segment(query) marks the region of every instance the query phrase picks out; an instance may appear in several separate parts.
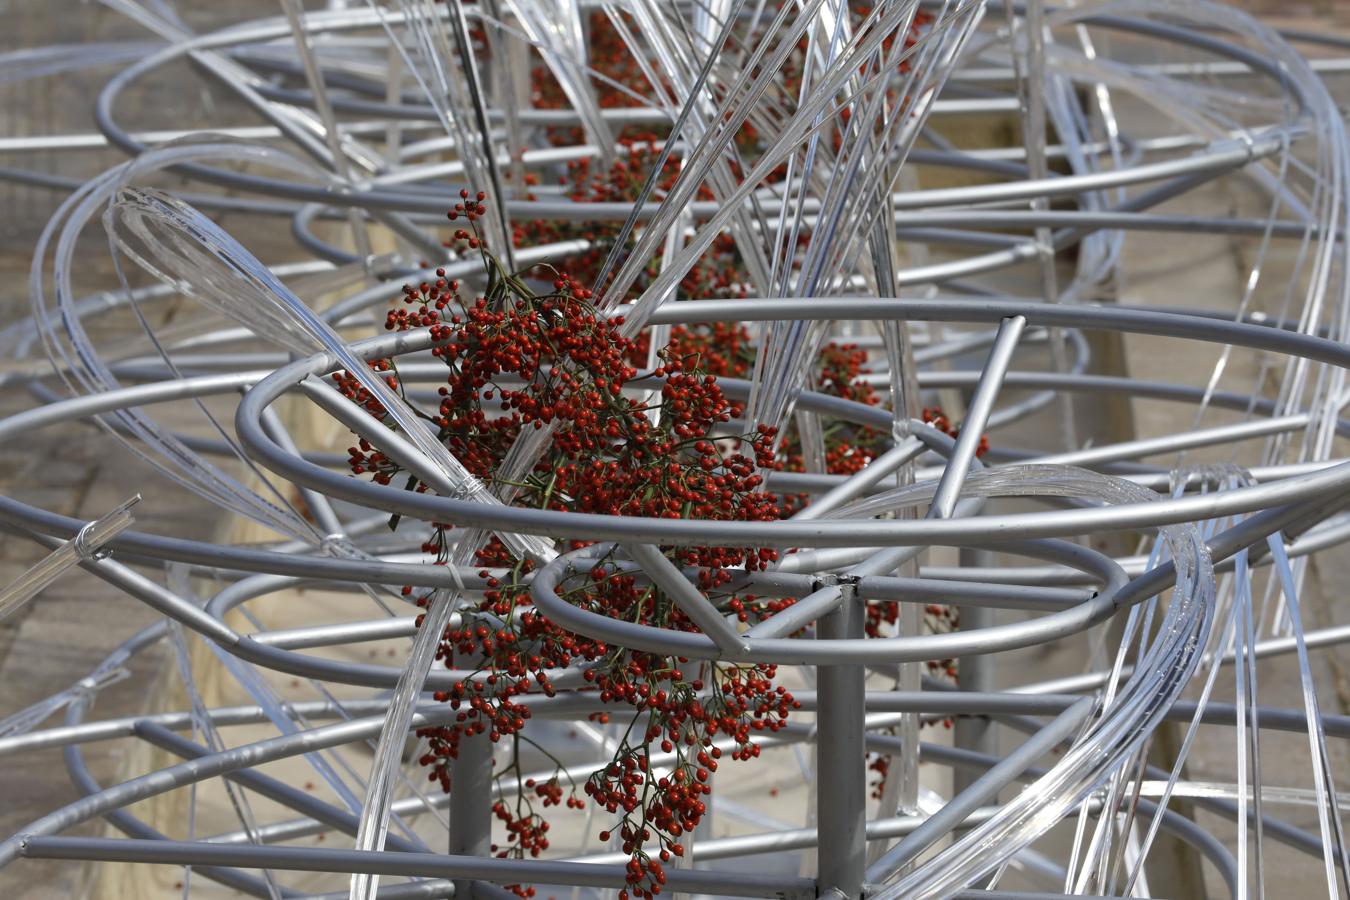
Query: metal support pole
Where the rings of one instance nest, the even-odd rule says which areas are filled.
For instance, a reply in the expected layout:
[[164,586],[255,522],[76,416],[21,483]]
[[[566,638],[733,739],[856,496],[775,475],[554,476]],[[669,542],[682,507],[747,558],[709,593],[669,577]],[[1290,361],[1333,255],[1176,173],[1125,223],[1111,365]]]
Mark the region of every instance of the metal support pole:
[[[983,716],[965,716],[955,719],[954,742],[956,747],[997,756],[997,736],[990,719]],[[997,690],[994,674],[995,657],[988,655],[971,655],[959,658],[957,665],[957,684],[962,691],[989,692]],[[962,630],[978,630],[995,624],[995,610],[989,607],[963,607],[960,612],[960,626]],[[988,568],[994,564],[994,554],[987,550],[963,548],[960,552],[962,567]],[[953,792],[959,793],[967,789],[975,778],[970,771],[958,768],[953,771]]]
[[[492,828],[493,745],[487,732],[463,737],[460,743],[458,755],[452,763],[449,809],[448,853],[453,856],[490,856]],[[473,898],[473,882],[467,878],[455,878],[455,896],[461,900]]]
[[[866,776],[864,712],[865,672],[861,665],[831,665],[818,667],[820,705],[816,725],[818,733],[817,814],[819,837],[817,886],[819,897],[861,898],[866,859]],[[843,603],[817,624],[821,639],[860,639],[864,637],[864,611],[851,585],[842,585],[845,594]]]

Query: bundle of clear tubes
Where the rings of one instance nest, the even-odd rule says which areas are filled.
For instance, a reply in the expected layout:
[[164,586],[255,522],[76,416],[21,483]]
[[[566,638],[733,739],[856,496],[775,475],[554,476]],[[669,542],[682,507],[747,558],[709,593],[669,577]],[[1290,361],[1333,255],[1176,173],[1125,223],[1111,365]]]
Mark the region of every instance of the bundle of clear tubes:
[[[79,517],[42,505],[32,483],[0,482],[0,525],[23,559],[0,586],[0,618],[19,643],[62,585],[99,585],[82,603],[131,603],[147,626],[108,637],[97,665],[56,672],[63,688],[35,703],[0,702],[0,796],[41,766],[63,769],[70,793],[10,809],[0,868],[15,897],[75,870],[87,897],[759,897],[763,898],[1346,897],[1350,890],[1343,798],[1350,772],[1344,583],[1350,569],[1350,160],[1350,42],[1330,30],[1280,30],[1222,2],[982,0],[295,0],[207,6],[185,0],[104,0],[70,14],[99,20],[88,42],[29,46],[1,55],[0,85],[92,84],[75,129],[0,138],[0,181],[50,201],[0,333],[5,448],[35,447],[48,428],[134,462],[109,490],[125,501]],[[198,521],[186,536],[155,516],[187,496]]]

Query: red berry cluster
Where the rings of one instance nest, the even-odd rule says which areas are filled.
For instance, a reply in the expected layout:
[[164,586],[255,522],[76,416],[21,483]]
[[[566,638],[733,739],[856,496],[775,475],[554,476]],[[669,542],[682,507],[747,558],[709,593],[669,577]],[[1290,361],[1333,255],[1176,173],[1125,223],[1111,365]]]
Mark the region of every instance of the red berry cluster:
[[[484,245],[475,223],[487,213],[485,194],[465,191],[448,215],[453,230],[445,246],[480,254],[487,287],[471,299],[445,273],[403,289],[402,301],[385,316],[388,331],[429,328],[447,372],[435,407],[418,411],[467,469],[519,505],[576,512],[693,519],[771,521],[805,504],[805,497],[777,497],[765,491],[759,472],[802,468],[800,442],[792,427],[781,437],[764,426],[744,435],[732,429],[745,410],[722,395],[718,377],[748,378],[756,358],[749,332],[741,325],[674,326],[661,353],[651,356],[647,334],[628,340],[616,320],[596,311],[590,291],[619,234],[619,222],[514,222],[512,240],[519,246],[581,238],[592,248],[558,262],[559,269],[508,273]],[[548,849],[548,807],[582,808],[588,801],[619,819],[601,838],[616,837],[631,856],[623,899],[660,893],[667,864],[706,811],[709,783],[726,746],[734,760],[758,756],[757,736],[780,729],[796,703],[775,681],[775,667],[702,664],[617,648],[561,629],[535,610],[529,596],[530,566],[493,538],[477,549],[477,563],[506,573],[487,580],[482,599],[442,636],[438,657],[449,667],[477,667],[476,675],[435,696],[456,711],[454,722],[420,731],[428,777],[449,792],[451,765],[464,739],[476,735],[510,745],[510,760],[497,776],[515,772],[517,789],[493,806],[505,838],[492,849],[501,856],[536,856]],[[612,760],[580,785],[523,779],[520,760],[530,717],[525,694],[554,694],[553,671],[586,665],[586,686],[602,709],[594,719],[622,715],[631,722]],[[562,597],[594,613],[679,631],[698,630],[674,603],[611,553],[562,585]],[[586,159],[570,163],[559,181],[574,202],[634,202],[656,164],[665,129],[621,130],[617,160],[603,168]],[[794,603],[737,593],[728,585],[734,569],[762,569],[778,557],[770,548],[669,549],[672,561],[696,572],[699,586],[722,610],[749,624]],[[653,91],[647,72],[606,13],[593,13],[589,33],[598,99],[602,107],[634,106]],[[693,299],[745,296],[750,280],[733,238],[723,234],[682,280],[676,297]],[[815,382],[827,393],[869,405],[880,400],[865,379],[868,353],[854,345],[830,344],[820,354]],[[886,435],[864,426],[832,421],[825,431],[825,465],[832,474],[854,474],[884,450]],[[349,450],[351,471],[387,485],[404,475],[407,490],[428,490],[363,438]],[[539,430],[549,436],[538,464],[517,482],[501,483],[500,463],[524,432]],[[791,111],[798,99],[805,39],[763,107]],[[532,71],[535,107],[566,107],[570,102],[545,66]],[[332,376],[340,391],[382,421],[386,411],[348,372]],[[422,549],[442,563],[449,559],[451,524],[436,524]],[[898,617],[896,603],[870,603],[867,633],[877,636]],[[763,148],[754,125],[746,122],[736,137],[735,154],[749,163]],[[955,627],[951,609],[930,605],[924,620],[933,631]],[[656,197],[671,189],[681,170],[674,157],[658,172]],[[545,138],[557,144],[582,144],[580,128],[549,128]],[[394,361],[377,359],[371,365],[395,391],[402,390]],[[887,37],[912,46],[928,17],[921,12],[910,29]],[[659,250],[633,288],[644,289],[661,269]],[[851,124],[846,109],[830,127],[835,144]],[[924,418],[950,435],[957,432],[938,410]],[[952,660],[929,662],[930,671],[952,674]],[[491,42],[475,28],[474,45],[486,53]],[[855,26],[870,11],[851,3]],[[625,29],[637,28],[629,14],[615,11]],[[423,607],[430,597],[403,593]],[[654,357],[658,369],[639,376]],[[750,47],[756,35],[736,37]]]
[[[653,517],[770,521],[783,517],[797,501],[766,493],[758,472],[783,466],[774,458],[775,431],[762,425],[749,435],[724,430],[744,411],[723,396],[716,376],[744,377],[754,364],[754,349],[743,325],[673,329],[658,368],[640,379],[636,363],[647,356],[646,337],[631,341],[621,333],[622,319],[601,315],[580,280],[561,272],[508,273],[483,245],[475,224],[487,212],[484,195],[465,192],[447,217],[470,225],[454,231],[453,242],[482,256],[488,289],[469,302],[441,269],[435,279],[403,287],[402,306],[388,311],[386,329],[429,328],[447,373],[436,410],[420,413],[470,472],[489,483],[522,431],[550,427],[547,451],[523,481],[513,484],[515,502],[549,509]],[[495,537],[477,551],[479,564],[508,570],[499,580],[482,571],[487,587],[480,603],[445,633],[438,654],[448,667],[473,659],[481,673],[435,695],[458,712],[452,723],[419,731],[427,746],[419,760],[445,791],[451,790],[451,764],[465,738],[476,735],[511,743],[517,790],[513,802],[498,801],[493,810],[506,835],[494,853],[535,857],[548,848],[548,822],[535,806],[584,807],[575,787],[565,792],[556,776],[540,784],[521,779],[520,754],[530,714],[523,695],[556,692],[549,672],[587,663],[586,680],[602,705],[632,709],[632,723],[613,760],[584,783],[581,793],[620,819],[614,831],[631,857],[628,894],[650,898],[666,879],[661,864],[684,852],[679,839],[698,825],[721,753],[717,739],[730,738],[733,760],[758,756],[757,735],[781,728],[796,702],[774,682],[774,666],[703,665],[687,680],[688,661],[615,648],[559,628],[534,610],[528,594],[529,561],[515,559]],[[595,613],[677,630],[697,630],[673,602],[610,556],[595,562],[586,577],[564,584],[563,597]],[[668,551],[675,563],[696,569],[700,589],[743,622],[760,621],[795,602],[728,592],[733,569],[759,569],[778,558],[771,549],[696,547]],[[823,391],[873,405],[879,400],[865,380],[867,353],[854,345],[830,344],[821,354],[817,381]],[[827,435],[827,460],[836,475],[857,471],[881,451],[881,434],[862,426],[833,424]],[[389,485],[401,469],[363,438],[349,452],[352,471]],[[348,372],[332,376],[341,391],[380,420],[385,411]],[[871,637],[898,618],[896,603],[871,603],[866,613]],[[422,550],[448,560],[448,524],[439,524]],[[928,606],[926,624],[935,632],[955,627],[952,609]],[[396,391],[401,386],[392,360],[371,363]],[[938,410],[928,409],[923,418],[950,435],[957,431]],[[784,446],[787,466],[800,466],[791,432]],[[952,675],[952,660],[929,662],[929,670]],[[413,475],[407,489],[428,490]]]
[[[629,889],[619,895],[651,897],[665,880],[661,863],[684,854],[681,837],[692,832],[708,810],[703,798],[711,795],[710,779],[724,753],[715,743],[719,734],[732,739],[732,760],[748,760],[759,756],[756,734],[780,730],[797,703],[785,689],[773,684],[775,666],[705,666],[713,683],[706,686],[701,678],[686,681],[682,671],[669,665],[688,662],[634,653],[623,668],[588,672],[588,679],[599,687],[602,700],[621,701],[649,711],[643,733],[631,727],[610,765],[592,775],[585,787],[586,794],[609,812],[623,815],[617,830],[624,851],[635,856],[628,869]],[[656,838],[656,860],[645,851],[644,844]],[[611,838],[610,830],[600,834],[602,841]],[[658,747],[662,757],[655,757],[652,747]],[[667,775],[656,770],[658,764],[667,769]]]
[[[678,343],[662,352],[660,366],[642,379],[630,361],[637,350],[621,331],[622,319],[606,317],[593,307],[591,292],[564,272],[507,273],[483,245],[474,224],[486,211],[484,195],[464,193],[449,218],[468,221],[453,239],[484,257],[488,289],[470,301],[445,277],[403,288],[403,306],[386,316],[387,329],[429,328],[447,373],[436,410],[420,413],[470,472],[491,484],[505,455],[524,431],[549,428],[546,450],[524,480],[509,485],[518,504],[558,510],[652,517],[771,521],[784,515],[777,497],[764,491],[760,471],[774,468],[774,430],[763,425],[747,435],[727,431],[735,411],[703,363],[716,357]],[[605,810],[621,816],[617,831],[631,856],[629,893],[647,898],[659,892],[667,862],[703,814],[709,776],[723,752],[714,743],[728,738],[733,760],[756,757],[758,735],[780,729],[796,702],[774,682],[774,666],[704,664],[694,678],[685,678],[688,661],[618,648],[562,630],[534,609],[529,597],[530,562],[516,558],[494,537],[476,552],[479,564],[508,570],[496,579],[485,568],[483,600],[444,633],[438,656],[449,666],[476,665],[476,674],[435,695],[456,710],[454,722],[418,731],[427,744],[420,761],[444,790],[451,790],[451,765],[464,739],[478,734],[513,745],[509,769],[518,774],[529,714],[525,693],[554,694],[550,672],[587,663],[586,680],[601,706],[629,709],[633,724],[612,762],[587,780],[582,791]],[[698,630],[673,601],[610,555],[565,586],[564,598],[595,613],[680,631]],[[694,547],[667,551],[676,564],[696,569],[700,588],[741,620],[762,619],[791,603],[729,592],[730,570],[757,570],[778,559],[772,548]],[[551,805],[583,806],[575,789],[565,797],[557,778],[534,785],[519,779],[516,797],[493,806],[505,833],[498,855],[537,855],[548,847],[548,824],[539,811]],[[352,469],[387,484],[399,473],[398,466],[363,440],[350,451]],[[338,387],[377,417],[384,415],[347,372],[336,375]],[[447,560],[450,524],[438,525],[422,549]],[[427,490],[413,475],[408,488]],[[394,371],[388,360],[375,368]]]

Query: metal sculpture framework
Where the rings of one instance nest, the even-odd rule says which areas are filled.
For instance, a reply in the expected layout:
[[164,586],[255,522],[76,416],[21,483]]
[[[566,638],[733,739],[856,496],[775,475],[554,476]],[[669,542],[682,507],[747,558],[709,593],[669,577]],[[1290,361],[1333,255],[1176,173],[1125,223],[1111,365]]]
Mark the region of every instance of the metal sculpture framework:
[[[45,814],[0,844],[0,867],[32,858],[164,863],[254,897],[310,896],[295,872],[342,874],[355,897],[502,896],[508,886],[607,893],[639,886],[618,838],[596,849],[594,809],[572,837],[537,858],[495,857],[493,802],[522,781],[493,771],[506,751],[473,734],[460,745],[449,795],[422,791],[408,735],[454,722],[459,711],[436,697],[492,671],[457,658],[435,666],[440,639],[502,575],[473,562],[479,540],[493,535],[529,569],[530,609],[582,638],[695,666],[781,666],[802,713],[755,744],[812,751],[774,764],[771,791],[800,782],[806,802],[784,821],[736,795],[727,780],[768,763],[750,759],[717,775],[732,797],[704,821],[735,820],[729,837],[701,824],[660,878],[665,891],[716,896],[882,898],[1005,896],[1011,871],[1047,895],[1171,896],[1147,877],[1159,830],[1198,852],[1235,898],[1280,893],[1265,854],[1277,842],[1324,870],[1328,895],[1350,890],[1333,739],[1350,736],[1350,718],[1322,711],[1309,654],[1350,639],[1344,626],[1311,631],[1301,608],[1309,559],[1345,551],[1350,464],[1343,461],[1350,344],[1350,138],[1329,86],[1346,44],[1327,36],[1279,34],[1220,4],[881,1],[852,11],[835,0],[583,3],[512,0],[351,4],[319,12],[282,0],[280,16],[194,34],[168,2],[104,1],[155,36],[153,47],[112,43],[14,55],[31,78],[96,64],[118,64],[92,109],[98,135],[29,140],[23,149],[55,151],[106,140],[130,159],[69,191],[40,238],[31,272],[32,315],[0,332],[7,354],[33,363],[5,377],[49,401],[0,421],[7,442],[48,426],[93,419],[171,478],[280,537],[265,546],[187,540],[134,529],[131,502],[92,524],[0,497],[3,525],[55,552],[0,594],[4,616],[77,564],[164,615],[59,695],[0,721],[5,778],[34,750],[60,746],[83,799]],[[431,327],[371,336],[399,283],[484,278],[481,258],[444,240],[444,214],[463,185],[483,192],[477,232],[512,271],[601,249],[594,308],[660,351],[676,326],[746,326],[755,363],[747,378],[718,378],[745,421],[798,436],[801,472],[766,471],[769,489],[809,499],[776,522],[616,516],[514,505],[471,473],[407,406],[444,376]],[[1256,246],[1243,296],[1224,311],[1104,302],[1124,276],[1123,237],[1138,230],[1246,236]],[[541,750],[581,755],[543,770],[583,781],[610,763],[623,724],[592,724],[607,707],[578,664],[522,698]],[[147,136],[124,125],[124,96],[184,61],[263,125]],[[91,719],[94,698],[132,656],[164,641],[173,646],[191,709],[110,720]],[[1203,382],[1177,383],[1093,373],[1087,335],[1176,337],[1218,360]],[[1083,441],[1070,399],[1078,395],[1160,399],[1193,406],[1196,426],[1151,438]],[[741,592],[793,601],[746,625],[672,561],[673,548],[770,547],[777,561],[727,572]],[[659,132],[636,200],[579,200],[547,184],[579,159],[607,167],[635,150],[616,138],[629,125]],[[602,571],[653,585],[696,627],[676,628],[600,613],[566,600],[566,587]],[[172,836],[128,807],[183,788],[222,784],[239,830],[208,839]],[[350,476],[344,459],[299,433],[286,402],[352,431],[430,488],[419,492]],[[99,344],[98,319],[184,295],[198,302],[192,326],[157,336],[144,317],[149,355],[132,360]],[[87,772],[80,746],[104,739],[146,743],[182,760],[105,787]],[[207,213],[287,217],[305,258],[267,267]],[[865,347],[876,405],[829,394],[808,372],[831,338]],[[1098,641],[1082,676],[1046,681],[1005,660],[1023,647]],[[1157,208],[1216,184],[1256,191],[1266,216],[1177,215]],[[252,605],[315,584],[344,598],[293,628],[259,626]],[[849,475],[826,471],[823,434],[834,422],[873,430],[886,445]],[[733,242],[746,282],[695,300],[681,282],[720,239]],[[1182,770],[1196,734],[1228,728],[1237,760],[1228,779],[1194,782]],[[77,237],[106,231],[120,281],[92,295],[74,288]],[[1257,660],[1296,655],[1303,708],[1260,705]],[[955,144],[946,125],[974,113],[1016,118],[1021,147]],[[193,680],[189,646],[206,647],[251,706],[210,706]],[[619,84],[594,57],[591,15],[606,17],[648,90]],[[1261,732],[1306,732],[1305,790],[1261,758]],[[452,523],[461,539],[443,565],[427,565],[411,523]],[[176,434],[155,420],[158,404],[198,404],[213,436]],[[546,222],[608,223],[608,242],[534,240],[531,229]],[[922,420],[923,397],[968,392],[959,432]],[[1026,451],[1000,445],[1000,434],[1038,413],[1061,423]],[[1274,391],[1224,378],[1225,363],[1246,352],[1281,380]],[[1272,246],[1299,246],[1287,287],[1260,281]],[[386,413],[380,420],[332,389],[328,376],[347,371]],[[1168,721],[1183,735],[1169,771],[1150,762],[1151,737]],[[528,472],[548,438],[520,437],[502,471]],[[945,798],[920,784],[919,760],[961,772]],[[918,612],[934,603],[963,611],[954,631],[925,631]],[[314,791],[264,769],[298,758],[323,785]],[[1102,553],[1087,537],[1143,535],[1138,555]],[[529,105],[531,66],[564,98],[552,109]],[[377,642],[398,649],[386,666],[341,655]],[[924,188],[914,169],[966,172],[966,183]],[[898,603],[895,621],[868,633],[868,603]],[[1118,110],[1126,96],[1166,126],[1159,135]],[[956,741],[921,740],[922,723],[956,719]],[[1315,830],[1282,820],[1283,803],[1315,807]],[[63,836],[100,816],[126,837]],[[1227,843],[1196,822],[1198,809],[1234,823]],[[887,759],[885,786],[869,798],[868,753]],[[956,683],[923,677],[932,660],[959,660]],[[238,744],[230,727],[270,727],[272,735]],[[369,362],[395,360],[401,396]],[[1255,312],[1266,293],[1285,296],[1278,317]],[[53,397],[42,349],[70,391]],[[961,548],[959,567],[934,563],[935,548]],[[257,797],[288,810],[288,818],[254,812]],[[1213,409],[1235,411],[1232,421],[1199,427]],[[657,773],[673,759],[654,750],[642,762]],[[1189,451],[1232,462],[1186,466]],[[137,265],[161,283],[132,286]],[[161,190],[166,171],[190,185]],[[54,180],[7,169],[5,179]]]

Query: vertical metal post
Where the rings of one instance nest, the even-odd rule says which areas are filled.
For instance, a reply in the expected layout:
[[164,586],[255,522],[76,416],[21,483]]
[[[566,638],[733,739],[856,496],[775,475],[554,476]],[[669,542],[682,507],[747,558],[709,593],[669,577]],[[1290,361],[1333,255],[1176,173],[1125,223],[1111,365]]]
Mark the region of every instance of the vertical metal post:
[[[955,719],[954,744],[959,748],[998,756],[996,736],[991,720],[982,716],[966,716]],[[995,658],[990,655],[974,655],[958,659],[957,681],[961,691],[997,691],[994,674]],[[976,630],[994,625],[994,610],[989,607],[966,607],[961,612],[960,630]],[[963,548],[960,552],[962,567],[988,567],[992,565],[994,554],[988,550]],[[953,792],[959,793],[967,788],[978,777],[978,773],[957,766],[953,771]]]
[[[864,711],[865,671],[861,665],[834,665],[818,667],[819,707],[817,718],[817,758],[818,896],[834,898],[861,899],[866,860],[866,776]],[[864,635],[864,611],[851,585],[846,585],[844,602],[817,624],[820,639],[862,639]]]
[[[487,732],[462,739],[458,758],[452,763],[449,811],[449,832],[448,853],[452,855],[490,856],[492,825],[493,745]],[[474,889],[472,880],[458,878],[455,882],[455,897],[465,900],[473,897]]]

